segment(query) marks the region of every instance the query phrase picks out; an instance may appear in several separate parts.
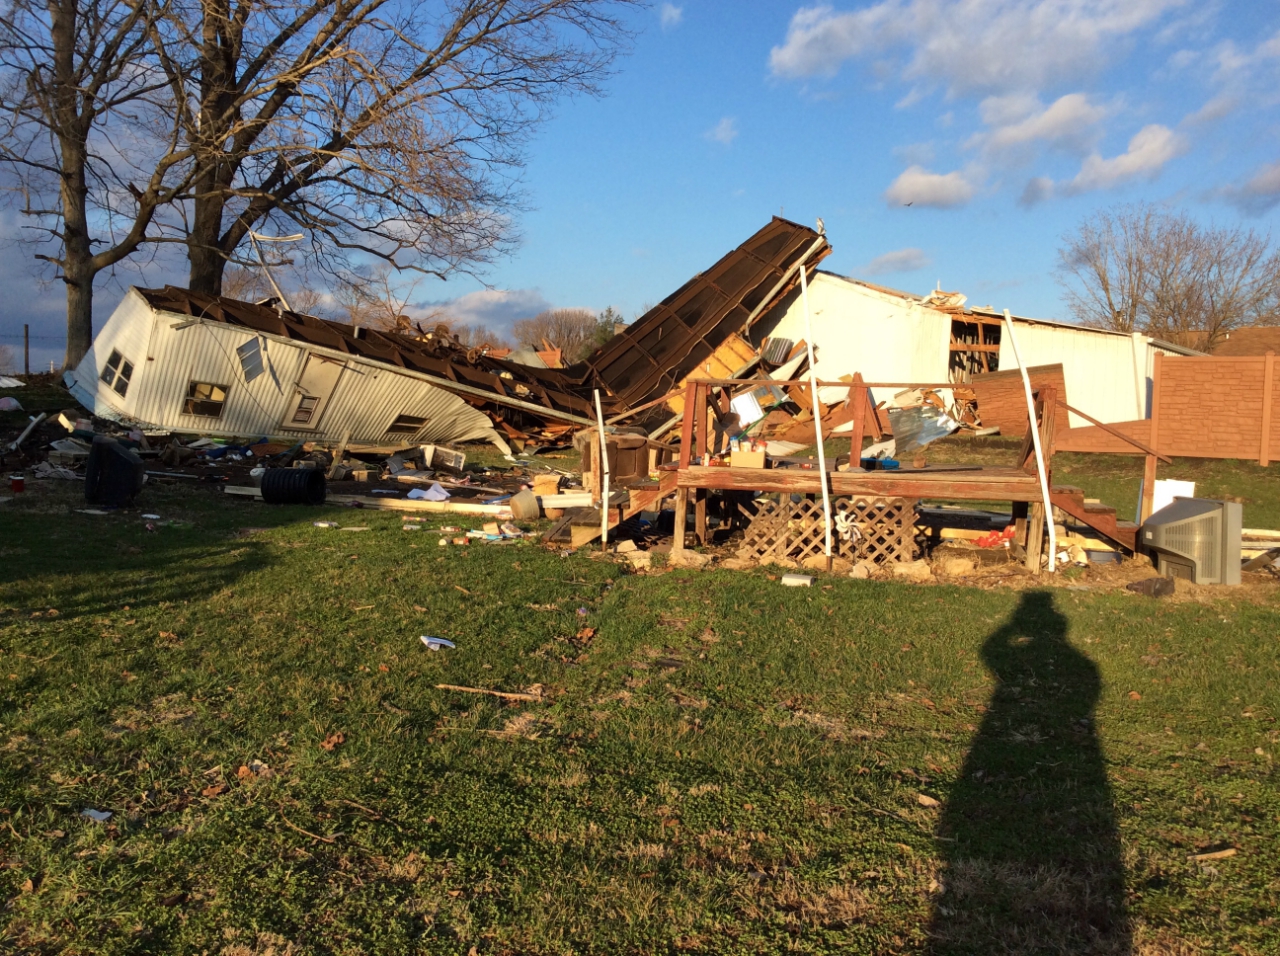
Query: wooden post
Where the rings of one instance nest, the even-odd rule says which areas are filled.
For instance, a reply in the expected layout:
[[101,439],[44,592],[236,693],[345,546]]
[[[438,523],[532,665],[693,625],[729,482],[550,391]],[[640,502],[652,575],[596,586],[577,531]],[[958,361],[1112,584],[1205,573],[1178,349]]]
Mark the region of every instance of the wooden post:
[[675,555],[682,553],[685,549],[685,530],[687,523],[689,488],[679,488],[676,493],[675,510],[675,521],[671,554]]
[[1041,570],[1041,558],[1043,551],[1045,523],[1045,511],[1043,503],[1037,501],[1030,503],[1029,512],[1029,518],[1027,523],[1028,531],[1026,550],[1026,566],[1032,573],[1039,574]]
[[1275,355],[1274,351],[1268,351],[1265,356],[1264,373],[1264,381],[1262,397],[1261,433],[1259,463],[1263,467],[1270,465],[1270,433],[1272,428],[1273,394]]
[[853,403],[854,415],[852,425],[850,453],[850,468],[858,467],[860,463],[865,427],[869,391],[866,386],[861,384],[864,380],[860,372],[855,372],[853,378],[853,384],[850,389],[849,401]]
[[1145,456],[1144,465],[1142,495],[1139,518],[1139,524],[1145,522],[1151,515],[1154,509],[1154,486],[1156,481],[1158,460],[1155,456]]
[[692,453],[695,418],[696,385],[690,381],[685,388],[680,450],[678,465],[679,469],[686,469],[690,466]]
[[1027,546],[1028,510],[1028,503],[1024,501],[1014,501],[1012,505],[1012,517],[1015,530],[1015,539],[1025,550]]
[[708,541],[707,514],[707,497],[708,493],[706,489],[700,488],[695,490],[695,532],[697,541],[701,545],[706,545]]
[[350,427],[344,430],[327,475],[328,480],[332,480],[338,469],[342,463],[350,437],[351,432]]
[[23,330],[24,366],[24,376],[30,378],[30,367],[29,324],[24,323]]
[[705,458],[708,448],[708,434],[711,415],[708,407],[709,395],[709,387],[702,383],[697,383],[695,394],[695,405],[697,417],[695,431],[696,453],[702,466],[707,464]]
[[[1162,371],[1163,353],[1155,352],[1153,363],[1153,374],[1150,446],[1154,452],[1160,453],[1159,432],[1160,405],[1162,386]],[[1147,456],[1145,461],[1142,496],[1139,515],[1139,525],[1150,517],[1153,510],[1155,485],[1158,460],[1155,456]]]

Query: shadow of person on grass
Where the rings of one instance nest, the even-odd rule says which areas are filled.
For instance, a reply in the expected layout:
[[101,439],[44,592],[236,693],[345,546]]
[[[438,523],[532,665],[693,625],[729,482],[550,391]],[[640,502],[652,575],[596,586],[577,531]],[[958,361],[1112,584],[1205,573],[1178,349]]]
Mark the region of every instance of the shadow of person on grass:
[[986,639],[981,656],[998,683],[939,823],[940,851],[945,863],[930,923],[930,953],[936,956],[967,954],[1067,954],[1120,956],[1131,952],[1130,928],[1124,901],[1124,869],[1106,769],[1092,714],[1102,686],[1096,665],[1067,642],[1068,623],[1049,592],[1027,592],[1009,620]]

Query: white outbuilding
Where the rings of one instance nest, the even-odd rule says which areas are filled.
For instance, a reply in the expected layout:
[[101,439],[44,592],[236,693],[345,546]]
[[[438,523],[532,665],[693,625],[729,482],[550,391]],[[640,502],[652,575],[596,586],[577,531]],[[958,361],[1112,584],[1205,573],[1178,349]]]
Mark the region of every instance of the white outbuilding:
[[[938,292],[922,297],[819,270],[810,282],[808,292],[819,379],[834,381],[857,372],[867,381],[938,383],[968,381],[972,375],[1012,368],[1016,365],[1004,332],[1002,313],[990,308],[966,308],[963,294]],[[1021,357],[1028,367],[1062,363],[1068,402],[1104,423],[1148,418],[1155,354],[1195,355],[1199,353],[1145,335],[1090,328],[1063,322],[1013,316]],[[805,338],[805,318],[800,294],[795,291],[756,324],[770,335],[800,341]],[[1089,424],[1072,414],[1071,426]]]

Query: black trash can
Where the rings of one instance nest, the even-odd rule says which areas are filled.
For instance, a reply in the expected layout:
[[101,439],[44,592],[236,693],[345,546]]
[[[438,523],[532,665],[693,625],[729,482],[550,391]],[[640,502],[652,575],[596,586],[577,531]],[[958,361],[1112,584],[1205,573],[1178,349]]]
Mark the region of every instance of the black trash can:
[[326,481],[324,473],[319,468],[275,468],[266,470],[262,477],[261,490],[264,502],[272,504],[296,504],[323,505],[326,498]]
[[97,435],[93,440],[86,467],[85,486],[86,503],[111,507],[121,507],[129,504],[142,489],[145,478],[145,464],[139,456],[114,439]]

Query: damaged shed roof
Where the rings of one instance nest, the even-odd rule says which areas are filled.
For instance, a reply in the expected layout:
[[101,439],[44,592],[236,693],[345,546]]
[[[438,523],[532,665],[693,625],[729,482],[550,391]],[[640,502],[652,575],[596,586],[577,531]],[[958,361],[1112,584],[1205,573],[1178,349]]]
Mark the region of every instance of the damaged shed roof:
[[[750,323],[798,282],[798,265],[803,261],[810,274],[831,250],[824,236],[808,227],[774,216],[772,221],[706,271],[698,274],[581,363],[623,409],[659,397],[703,363],[732,333],[745,331]],[[571,376],[580,369],[576,365],[565,371]]]

